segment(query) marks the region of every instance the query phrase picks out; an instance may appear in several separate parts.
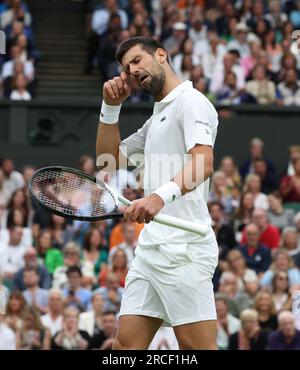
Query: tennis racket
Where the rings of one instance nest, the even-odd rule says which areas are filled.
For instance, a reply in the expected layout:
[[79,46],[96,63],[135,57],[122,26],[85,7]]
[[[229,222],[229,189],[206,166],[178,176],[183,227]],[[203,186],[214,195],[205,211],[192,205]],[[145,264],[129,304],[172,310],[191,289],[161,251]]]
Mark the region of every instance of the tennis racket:
[[[57,166],[52,166],[39,169],[34,173],[30,181],[29,188],[30,193],[34,201],[42,207],[49,211],[62,217],[84,221],[94,221],[119,218],[123,217],[123,213],[118,210],[119,202],[127,206],[133,203],[116,192],[108,185],[92,176],[72,168]],[[209,229],[209,225],[204,225],[167,215],[160,214],[153,218],[154,222],[199,234],[203,236],[207,234]]]

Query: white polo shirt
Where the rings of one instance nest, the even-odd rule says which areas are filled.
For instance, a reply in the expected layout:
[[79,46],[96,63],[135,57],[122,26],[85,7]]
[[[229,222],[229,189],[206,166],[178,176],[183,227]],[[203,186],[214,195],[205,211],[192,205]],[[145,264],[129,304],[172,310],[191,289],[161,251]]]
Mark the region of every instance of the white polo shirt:
[[[162,100],[154,104],[153,114],[137,132],[121,142],[120,149],[131,161],[135,162],[133,155],[144,154],[144,186],[145,196],[149,195],[160,186],[167,182],[180,171],[188,159],[187,152],[197,144],[209,145],[213,147],[217,133],[218,117],[215,108],[203,94],[193,88],[191,81],[185,81],[175,88]],[[173,202],[162,208],[161,213],[196,222],[210,224],[211,220],[206,204],[209,188],[209,178],[192,192],[186,194]],[[204,238],[196,234],[151,222],[144,227],[139,237],[138,243],[142,246],[148,246],[167,243],[203,243],[207,238],[211,238],[211,234]]]

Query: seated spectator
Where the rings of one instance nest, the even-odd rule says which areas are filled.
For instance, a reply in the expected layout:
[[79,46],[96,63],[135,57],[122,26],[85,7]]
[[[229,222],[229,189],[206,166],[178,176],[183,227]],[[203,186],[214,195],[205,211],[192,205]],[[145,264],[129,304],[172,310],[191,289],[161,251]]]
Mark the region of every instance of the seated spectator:
[[241,23],[236,24],[234,31],[234,38],[228,42],[227,46],[228,50],[233,50],[233,49],[238,51],[241,57],[244,57],[250,54],[250,50],[248,41],[247,37],[248,35],[249,29],[245,23],[239,22]]
[[209,212],[212,219],[212,226],[215,233],[220,251],[220,258],[225,259],[228,251],[233,248],[236,244],[234,232],[231,226],[227,222],[224,215],[223,208],[222,204],[216,201],[208,203]]
[[295,174],[290,176],[291,175],[288,175],[284,176],[281,180],[279,189],[282,196],[284,202],[300,202],[300,190],[299,186],[300,182],[300,158],[299,158],[295,160],[294,165]]
[[58,249],[53,247],[53,241],[51,232],[48,230],[43,230],[40,234],[37,239],[37,249],[40,263],[44,265],[47,269],[51,276],[57,268],[63,265],[63,257],[62,252]]
[[[241,166],[240,169],[240,173],[243,178],[249,174],[255,173],[254,172],[254,163],[255,159],[260,158],[265,158],[264,155],[264,142],[259,138],[253,138],[250,143],[250,158],[245,161]],[[268,166],[268,174],[275,174],[275,169],[273,163],[268,159],[266,159]]]
[[103,315],[103,321],[102,319],[103,325],[103,329],[97,334],[92,338],[92,342],[91,347],[94,349],[107,350],[111,350],[114,342],[117,328],[117,323],[116,316],[115,312],[111,311],[106,311]]
[[296,173],[295,172],[294,164],[297,159],[300,158],[300,145],[291,145],[289,148],[289,159],[287,167],[287,175],[292,176]]
[[250,309],[246,309],[241,312],[240,318],[242,327],[240,331],[236,333],[231,335],[229,339],[229,350],[262,350],[266,349],[267,343],[267,334],[263,332],[260,328],[258,320],[258,314],[256,310]]
[[73,236],[73,231],[71,226],[66,218],[53,214],[51,214],[50,229],[51,227],[52,235],[52,246],[61,250],[68,241],[72,240]]
[[247,95],[242,91],[237,89],[237,81],[234,72],[230,71],[229,71],[225,74],[224,78],[224,82],[220,89],[215,92],[215,93],[217,100],[217,104],[224,106],[229,105],[229,106],[234,105],[238,105],[244,102],[249,102],[250,99],[248,95]]
[[16,331],[21,329],[22,328],[24,324],[24,320],[25,312],[27,308],[27,304],[21,292],[17,291],[13,291],[9,296],[6,308],[6,314],[5,318],[6,322],[11,329],[16,333]]
[[171,59],[180,52],[181,46],[184,41],[186,38],[187,26],[182,22],[177,22],[173,24],[172,28],[172,32],[170,36],[163,42],[164,47],[168,53],[168,54]]
[[278,316],[278,323],[279,329],[269,334],[268,340],[268,344],[267,348],[271,350],[300,350],[300,331],[296,330],[295,323],[295,319],[293,314],[289,311],[281,311]]
[[[15,63],[17,63],[21,62],[21,49],[19,45],[16,44],[11,47],[10,53],[11,55],[11,59],[4,63],[2,67],[2,79],[6,79],[13,76],[14,74],[14,67]],[[33,81],[35,72],[34,70],[34,66],[32,62],[27,60],[23,63],[24,65],[24,73],[28,81]]]
[[298,29],[300,26],[300,1],[298,0],[296,0],[294,3],[295,7],[294,8],[290,13],[289,18],[290,16],[290,21],[291,21],[295,28],[296,29]]
[[38,287],[39,277],[37,271],[35,267],[28,266],[23,269],[23,278],[26,289],[23,291],[23,295],[26,301],[29,306],[33,306],[38,312],[44,314],[47,312],[48,302],[48,290],[40,288]]
[[300,245],[298,245],[298,233],[296,228],[291,226],[287,226],[289,227],[284,228],[282,232],[281,239],[281,250],[285,251],[290,257],[292,257],[294,264],[296,267],[300,268]]
[[43,327],[40,319],[39,312],[33,307],[29,307],[26,311],[24,317],[24,325],[21,329],[17,331],[16,336],[17,349],[28,350],[46,350],[50,349],[51,334],[49,330]]
[[263,45],[263,48],[267,53],[269,57],[270,61],[270,68],[273,73],[278,73],[280,69],[280,64],[283,52],[281,44],[276,39],[276,33],[275,29],[269,29],[265,34],[262,41]]
[[80,313],[79,320],[79,326],[80,330],[84,330],[88,333],[91,338],[100,332],[103,326],[103,312],[104,301],[99,291],[95,291],[92,295],[91,304],[93,309],[86,312]]
[[[124,242],[124,231],[125,223],[126,222],[122,221],[115,226],[114,226],[111,232],[109,239],[109,249],[110,249],[115,246]],[[144,225],[145,224],[140,224],[136,222],[131,224],[135,225],[134,226],[136,231],[136,238],[138,238],[140,231],[143,229]]]
[[125,279],[128,271],[128,267],[127,256],[124,250],[120,249],[113,254],[111,267],[104,265],[101,270],[98,278],[100,287],[101,286],[105,286],[106,279],[107,273],[112,272],[118,276],[120,286],[123,287],[125,286]]
[[229,271],[225,271],[222,275],[220,279],[219,292],[226,294],[228,301],[229,312],[236,317],[240,317],[239,316],[242,310],[251,306],[252,300],[247,293],[238,290],[238,280],[233,273]]
[[260,177],[256,174],[250,174],[246,176],[245,181],[244,188],[244,192],[250,192],[253,194],[254,198],[254,208],[258,209],[258,208],[266,210],[268,210],[269,206],[267,195],[262,192],[261,186],[262,186]]
[[104,248],[104,242],[103,238],[99,229],[94,227],[92,228],[86,233],[83,248],[82,270],[84,275],[87,275],[95,277],[95,275],[98,275],[101,270],[102,266],[106,264],[108,256],[107,252]]
[[282,202],[282,198],[279,192],[275,191],[268,196],[269,204],[270,206],[267,214],[270,224],[274,225],[276,227],[281,230],[288,226],[290,226],[293,224],[294,212],[292,209],[285,209],[283,206]]
[[233,206],[235,203],[230,193],[229,195],[226,188],[226,178],[223,172],[219,171],[216,171],[213,176],[212,179],[211,190],[209,194],[208,201],[209,202],[214,202],[216,201],[221,203],[222,204],[225,215],[229,217],[230,215],[234,210]]
[[297,287],[300,283],[300,273],[298,269],[294,267],[293,259],[288,253],[282,250],[277,250],[274,255],[272,263],[270,267],[264,274],[261,279],[260,284],[263,287],[271,287],[274,276],[276,272],[284,271],[288,274],[289,284],[292,289]]
[[125,223],[124,228],[123,234],[125,239],[124,242],[112,248],[111,249],[109,253],[108,260],[108,265],[112,267],[112,260],[114,253],[120,249],[122,250],[126,253],[127,259],[127,264],[128,270],[131,266],[134,258],[134,253],[137,243],[136,233],[135,230],[134,225],[130,223]]
[[1,164],[2,170],[4,174],[4,178],[3,187],[12,194],[17,190],[21,189],[25,186],[24,180],[22,175],[19,171],[15,170],[14,163],[11,158],[4,158]]
[[118,312],[120,308],[120,305],[123,292],[124,289],[119,285],[119,280],[117,275],[111,272],[109,272],[106,278],[106,282],[105,286],[99,288],[94,291],[93,295],[100,293],[104,301],[103,311],[113,311]]
[[268,172],[268,166],[267,161],[263,158],[256,158],[253,163],[254,174],[258,175],[260,177],[261,183],[261,191],[266,194],[270,194],[269,193],[277,188],[277,182],[275,177],[273,173]]
[[2,274],[4,280],[11,286],[15,275],[19,269],[23,267],[24,263],[24,255],[27,249],[25,245],[21,244],[23,233],[23,229],[19,226],[12,226],[9,231],[9,240],[7,245],[2,245],[0,249],[0,271]]
[[30,26],[32,21],[31,16],[28,10],[22,2],[21,0],[12,0],[10,3],[10,7],[2,13],[1,18],[1,28],[5,29],[6,28],[13,23],[14,20],[22,20],[26,26]]
[[246,242],[239,249],[245,257],[246,263],[249,268],[254,270],[259,276],[269,268],[271,261],[271,254],[269,249],[261,244],[260,243],[260,232],[258,227],[255,223],[250,223],[244,228],[246,238]]
[[52,337],[58,332],[62,330],[62,321],[63,305],[64,305],[62,292],[59,289],[53,288],[48,291],[48,308],[47,313],[41,316],[41,321],[45,328],[47,328],[50,332]]
[[236,237],[239,243],[242,237],[242,232],[244,228],[247,224],[251,222],[252,218],[252,214],[254,209],[254,197],[253,193],[249,192],[245,192],[241,194],[240,204],[235,213],[233,217],[234,230],[236,231]]
[[16,348],[16,340],[15,333],[10,328],[5,321],[5,315],[0,311],[0,349],[3,350],[15,350]]
[[234,249],[228,252],[227,258],[228,266],[230,271],[236,276],[238,284],[238,290],[245,292],[251,296],[254,296],[258,288],[258,280],[256,272],[254,270],[250,269],[246,266],[246,262],[244,256],[238,249]]
[[223,172],[226,178],[226,186],[227,192],[233,196],[236,199],[239,195],[239,191],[241,184],[241,178],[233,157],[229,156],[226,156],[222,158],[219,170]]
[[238,319],[228,312],[228,300],[226,295],[218,292],[215,296],[216,309],[217,315],[217,343],[218,349],[224,350],[228,349],[229,341],[229,336],[239,331],[241,324],[239,319]]
[[[4,173],[1,167],[0,168],[0,201],[4,208],[5,207],[6,209],[6,205],[7,205],[9,201],[11,196],[11,192],[7,189],[4,183],[5,178]],[[4,222],[3,223],[4,225]]]
[[38,264],[37,255],[36,249],[30,246],[26,251],[24,255],[24,267],[17,271],[14,277],[13,286],[14,290],[24,291],[26,288],[23,277],[24,268],[31,267],[35,268],[39,276],[39,280],[38,284],[40,288],[45,289],[49,289],[51,286],[51,278],[48,271],[45,267]]
[[78,245],[73,242],[68,242],[63,249],[64,259],[63,266],[57,267],[54,272],[53,275],[53,281],[52,286],[58,288],[58,289],[62,289],[66,287],[67,283],[67,277],[66,273],[69,267],[76,266],[80,266],[80,249]]
[[282,270],[275,272],[272,281],[272,295],[274,306],[277,314],[278,312],[285,310],[291,310],[292,306],[292,300],[290,292],[290,285],[287,271],[283,270]]
[[[6,225],[7,223],[7,228],[0,230],[0,242],[3,246],[3,244],[7,244],[9,240],[9,230],[11,227],[18,226],[22,228],[23,235],[22,237],[21,244],[28,246],[32,244],[32,232],[30,227],[27,227],[28,222],[27,219],[27,213],[21,208],[10,208],[12,209],[7,208],[8,211],[7,216]],[[17,191],[18,193],[23,191]]]
[[80,267],[76,266],[72,266],[68,268],[67,273],[68,282],[67,286],[63,289],[63,293],[65,300],[67,306],[74,306],[82,312],[87,310],[89,306],[91,299],[92,294],[89,290],[82,288],[81,284],[82,282],[82,273]]
[[[279,247],[280,237],[280,232],[278,228],[271,224],[269,222],[266,211],[262,209],[254,209],[252,216],[252,222],[258,226],[260,234],[259,242],[270,249],[274,250]],[[241,242],[242,244],[247,242],[247,236],[244,231],[243,236]]]
[[25,75],[20,73],[16,75],[15,75],[12,82],[13,89],[10,95],[10,100],[18,101],[23,100],[28,101],[32,99],[31,95],[27,89],[27,79]]
[[244,89],[245,85],[245,80],[243,71],[241,66],[235,63],[235,58],[233,54],[228,53],[223,56],[223,62],[215,66],[214,72],[211,79],[209,91],[215,94],[219,91],[222,86],[225,77],[228,72],[234,72],[236,79],[236,86],[238,90]]
[[79,310],[75,307],[66,307],[63,312],[63,317],[62,330],[60,331],[52,338],[51,347],[52,350],[85,350],[90,348],[90,338],[87,332],[79,329]]
[[255,309],[258,313],[259,327],[260,325],[261,330],[267,333],[277,329],[277,318],[276,311],[274,306],[272,294],[269,290],[260,290],[255,297],[254,306]]
[[286,106],[292,106],[290,105],[300,106],[300,82],[298,79],[297,71],[296,70],[291,68],[287,70],[283,81],[278,84],[277,91],[277,100],[278,104]]

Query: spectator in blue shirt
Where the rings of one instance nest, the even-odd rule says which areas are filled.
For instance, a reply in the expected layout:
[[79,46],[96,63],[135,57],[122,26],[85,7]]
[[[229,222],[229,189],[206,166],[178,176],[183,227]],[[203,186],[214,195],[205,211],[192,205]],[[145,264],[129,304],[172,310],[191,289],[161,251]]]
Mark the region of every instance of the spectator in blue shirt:
[[269,268],[271,261],[271,254],[269,249],[259,244],[260,232],[256,224],[250,222],[245,228],[246,235],[247,237],[247,241],[245,245],[239,247],[239,249],[245,257],[247,266],[252,269],[258,274],[265,272]]
[[279,313],[278,318],[279,329],[269,334],[268,340],[268,344],[267,348],[273,350],[300,350],[300,331],[296,330],[295,323],[295,319],[293,313],[289,311],[283,311]]
[[67,273],[68,282],[67,286],[63,291],[64,297],[66,298],[66,302],[68,306],[73,306],[77,307],[81,311],[86,311],[88,307],[91,300],[92,295],[90,291],[86,289],[81,287],[82,275],[81,269],[77,266],[72,266],[68,268]]

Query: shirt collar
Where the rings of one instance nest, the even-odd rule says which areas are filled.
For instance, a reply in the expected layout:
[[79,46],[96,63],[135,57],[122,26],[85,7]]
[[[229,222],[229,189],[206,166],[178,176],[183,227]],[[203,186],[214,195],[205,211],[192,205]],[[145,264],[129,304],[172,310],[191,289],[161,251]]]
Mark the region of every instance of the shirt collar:
[[184,91],[193,87],[192,82],[188,80],[186,81],[185,81],[180,84],[175,88],[167,95],[160,101],[154,103],[153,113],[154,115],[158,113],[168,104],[172,101],[179,95]]

